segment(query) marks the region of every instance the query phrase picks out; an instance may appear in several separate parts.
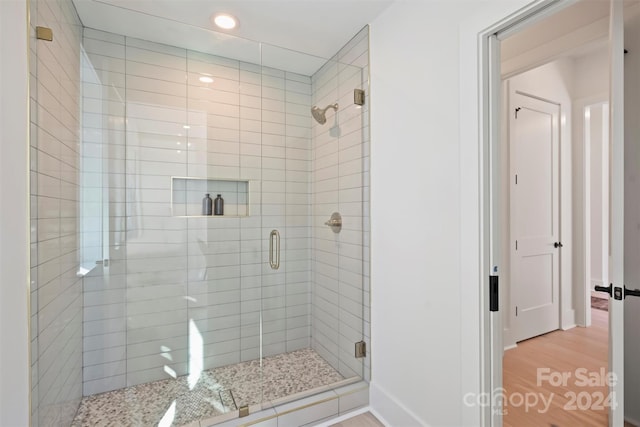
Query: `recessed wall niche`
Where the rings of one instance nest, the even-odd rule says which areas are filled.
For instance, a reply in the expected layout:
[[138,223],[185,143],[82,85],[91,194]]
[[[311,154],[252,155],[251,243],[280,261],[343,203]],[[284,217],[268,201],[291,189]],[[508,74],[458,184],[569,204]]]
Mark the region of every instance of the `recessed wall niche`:
[[[204,217],[202,209],[203,199],[208,193],[213,200],[219,193],[224,200],[224,213],[221,217],[246,217],[250,215],[249,193],[250,189],[250,180],[236,180],[190,177],[171,177],[171,207],[173,216],[182,217]],[[221,215],[210,215],[215,218]]]

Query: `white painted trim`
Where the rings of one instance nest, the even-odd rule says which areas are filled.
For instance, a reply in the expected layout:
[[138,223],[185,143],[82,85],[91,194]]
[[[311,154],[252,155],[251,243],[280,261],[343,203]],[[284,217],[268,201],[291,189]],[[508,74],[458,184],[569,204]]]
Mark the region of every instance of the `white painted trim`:
[[[493,406],[498,400],[494,396],[501,391],[492,387],[490,363],[492,353],[498,353],[502,347],[498,345],[497,337],[487,333],[491,328],[491,315],[483,308],[488,298],[488,288],[485,279],[491,272],[491,266],[486,264],[490,254],[487,243],[490,238],[490,230],[486,230],[484,214],[487,209],[485,195],[490,191],[491,183],[487,178],[489,173],[488,143],[490,135],[487,130],[491,125],[491,118],[487,113],[487,107],[491,102],[500,104],[500,98],[496,91],[491,92],[489,82],[492,76],[488,72],[487,62],[490,58],[490,47],[489,40],[491,36],[501,31],[532,23],[531,19],[537,19],[554,12],[556,7],[564,7],[575,0],[538,0],[530,3],[518,10],[475,33],[478,45],[472,46],[461,46],[461,76],[460,93],[467,89],[470,81],[476,81],[478,97],[477,110],[466,111],[461,109],[461,114],[471,112],[477,115],[465,117],[470,122],[478,125],[472,129],[472,135],[478,134],[479,146],[475,147],[478,157],[478,163],[474,165],[463,157],[462,170],[467,166],[471,166],[468,170],[469,174],[476,172],[475,178],[479,184],[477,201],[478,201],[479,234],[478,273],[477,279],[480,286],[479,312],[480,330],[480,392],[491,396],[492,407],[481,408],[480,426],[502,426],[501,417],[492,418],[491,414],[502,410],[501,406]],[[471,57],[480,59],[474,69],[464,67],[465,64],[470,65],[468,60],[462,59]],[[465,216],[463,216],[462,231],[465,232]],[[462,135],[474,140],[471,136],[462,131]],[[473,151],[474,147],[466,147]],[[461,94],[461,100],[466,100]],[[461,152],[465,149],[464,143]]]
[[0,8],[0,94],[0,178],[0,252],[0,379],[0,426],[30,426],[30,389],[29,294],[29,149],[28,131],[29,127],[29,91],[27,1],[1,0]]
[[384,420],[385,425],[392,426],[423,426],[428,427],[428,424],[407,408],[392,395],[380,387],[373,381],[370,385],[370,403],[372,407],[376,408],[375,414],[381,421]]
[[[584,109],[589,106],[608,103],[608,94],[605,93],[573,100],[573,126],[576,131],[573,136],[573,144],[582,148],[582,160],[581,164],[582,170],[582,225],[581,230],[582,236],[582,247],[577,249],[582,249],[582,257],[576,269],[582,269],[582,279],[583,289],[579,289],[574,298],[580,305],[576,311],[575,322],[578,326],[587,327],[591,325],[591,293],[596,285],[604,284],[603,277],[595,280],[591,276],[591,215],[590,211],[591,197],[591,156],[590,141],[586,139],[585,131],[587,124],[584,118]],[[603,155],[603,192],[602,197],[608,201],[608,148],[605,157]],[[609,210],[608,202],[603,205],[602,221],[608,223]],[[603,246],[605,241],[608,247],[608,226],[603,228]],[[574,286],[574,290],[580,287],[579,280],[575,280],[577,286]],[[578,260],[579,258],[574,251],[574,259]],[[603,265],[608,262],[608,250],[607,259],[603,261]]]
[[[622,1],[611,0],[610,51],[610,104],[609,108],[610,118],[610,135],[609,142],[611,146],[610,196],[611,212],[610,218],[611,230],[611,258],[609,274],[610,280],[614,287],[623,287],[625,282],[624,277],[624,172],[624,53],[624,5]],[[609,387],[618,405],[612,404],[609,411],[609,426],[620,426],[624,424],[624,409],[625,405],[624,390],[624,299],[618,300],[611,298],[609,302],[609,371],[615,374],[619,380]]]

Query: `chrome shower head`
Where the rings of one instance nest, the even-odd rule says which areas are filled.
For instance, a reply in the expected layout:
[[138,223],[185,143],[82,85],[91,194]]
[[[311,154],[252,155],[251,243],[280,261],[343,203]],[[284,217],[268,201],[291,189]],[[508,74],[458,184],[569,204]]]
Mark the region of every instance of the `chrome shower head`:
[[329,105],[323,109],[318,108],[317,106],[313,106],[311,109],[311,113],[314,119],[320,124],[325,124],[326,122],[326,114],[325,116],[326,111],[330,108],[334,109],[334,111],[338,111],[338,103],[334,103],[336,104]]

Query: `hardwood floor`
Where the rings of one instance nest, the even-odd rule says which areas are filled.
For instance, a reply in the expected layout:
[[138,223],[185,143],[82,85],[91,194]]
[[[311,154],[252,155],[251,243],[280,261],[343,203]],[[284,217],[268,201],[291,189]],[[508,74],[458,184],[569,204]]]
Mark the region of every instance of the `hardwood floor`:
[[505,352],[503,362],[503,382],[505,390],[504,405],[504,427],[551,426],[563,427],[584,426],[608,426],[608,409],[605,398],[609,395],[606,376],[608,360],[608,312],[600,310],[592,309],[592,326],[588,328],[577,327],[566,331],[556,331],[518,343],[518,347]]
[[330,427],[385,427],[374,415],[369,412],[366,412],[353,417],[336,424],[331,425]]

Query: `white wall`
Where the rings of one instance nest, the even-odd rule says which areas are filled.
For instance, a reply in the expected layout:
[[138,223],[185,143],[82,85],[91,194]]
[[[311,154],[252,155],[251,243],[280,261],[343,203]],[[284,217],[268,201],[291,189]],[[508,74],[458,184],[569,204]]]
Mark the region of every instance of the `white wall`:
[[371,24],[372,156],[371,213],[372,223],[372,343],[373,349],[371,395],[372,406],[391,425],[479,425],[480,408],[464,406],[462,398],[466,392],[478,392],[480,388],[480,297],[478,187],[479,148],[478,97],[478,33],[522,6],[525,1],[499,2],[401,1],[394,4]]
[[28,268],[29,259],[28,236],[28,145],[27,140],[28,110],[27,15],[26,2],[14,0],[0,2],[0,91],[2,95],[0,102],[0,339],[0,426],[25,426],[29,424],[29,357],[28,318]]
[[574,59],[574,75],[572,85],[572,97],[576,100],[591,97],[595,95],[607,94],[609,90],[609,68],[608,70],[609,58],[608,49],[605,47],[578,57]]

